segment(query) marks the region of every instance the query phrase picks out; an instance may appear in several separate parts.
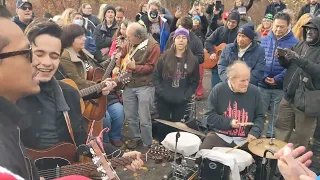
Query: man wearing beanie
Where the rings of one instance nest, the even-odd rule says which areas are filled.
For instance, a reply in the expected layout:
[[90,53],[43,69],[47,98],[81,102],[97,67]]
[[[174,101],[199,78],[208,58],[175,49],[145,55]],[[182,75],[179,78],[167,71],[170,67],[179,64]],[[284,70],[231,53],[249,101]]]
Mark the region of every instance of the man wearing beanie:
[[227,67],[235,61],[240,60],[246,62],[251,69],[250,83],[257,86],[259,81],[261,80],[264,74],[265,66],[265,52],[263,48],[254,40],[255,35],[254,26],[252,23],[248,23],[239,28],[238,34],[235,42],[227,45],[223,51],[221,55],[220,59],[218,63],[218,70],[220,79],[225,83],[228,79],[226,73]]
[[[204,44],[205,48],[208,52],[210,55],[210,59],[215,61],[217,57],[216,52],[213,51],[213,47],[216,46],[220,45],[222,43],[227,43],[225,44],[233,43],[235,40],[237,36],[238,27],[240,20],[240,15],[236,12],[231,12],[228,17],[226,25],[222,26],[218,28],[206,39]],[[212,70],[212,75],[211,84],[212,88],[221,81],[218,75],[218,70],[216,65]]]
[[28,2],[28,0],[17,0],[16,4],[16,8],[17,16],[16,15],[13,19],[13,22],[17,24],[21,29],[23,31],[25,31],[26,28],[32,20],[33,16],[32,6],[31,2]]
[[94,33],[94,37],[96,42],[97,50],[101,52],[102,60],[106,60],[108,57],[109,48],[111,47],[112,43],[112,38],[118,27],[115,17],[116,13],[116,9],[113,6],[109,5],[105,7],[104,12],[104,19],[102,23],[96,27]]

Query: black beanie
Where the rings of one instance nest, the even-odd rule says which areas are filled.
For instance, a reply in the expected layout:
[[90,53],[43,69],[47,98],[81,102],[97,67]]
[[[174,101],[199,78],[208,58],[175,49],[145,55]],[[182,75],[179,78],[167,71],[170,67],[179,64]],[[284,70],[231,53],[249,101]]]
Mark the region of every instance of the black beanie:
[[227,20],[233,20],[237,21],[238,25],[240,21],[240,16],[238,12],[231,12],[228,17]]
[[115,16],[116,14],[116,10],[113,6],[109,5],[107,5],[104,9],[104,18],[106,13],[109,9],[110,10],[114,11]]

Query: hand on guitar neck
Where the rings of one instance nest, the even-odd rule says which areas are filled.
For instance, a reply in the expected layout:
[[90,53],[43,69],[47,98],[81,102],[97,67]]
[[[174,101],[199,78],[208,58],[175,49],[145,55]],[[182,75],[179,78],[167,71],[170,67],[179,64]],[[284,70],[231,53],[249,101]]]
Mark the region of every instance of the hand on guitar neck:
[[105,96],[109,94],[111,90],[112,91],[117,85],[117,84],[113,79],[109,78],[108,78],[102,82],[106,83],[105,84],[105,87],[101,90],[103,95],[105,95]]

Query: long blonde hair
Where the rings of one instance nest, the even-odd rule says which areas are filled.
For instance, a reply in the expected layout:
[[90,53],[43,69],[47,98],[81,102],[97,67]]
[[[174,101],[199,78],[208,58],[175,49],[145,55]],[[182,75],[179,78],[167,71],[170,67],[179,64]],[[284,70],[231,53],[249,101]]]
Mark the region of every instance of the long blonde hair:
[[106,4],[101,4],[100,9],[99,7],[98,19],[102,22],[104,19],[105,14],[104,13],[104,8],[108,5]]
[[72,22],[71,18],[71,14],[78,12],[74,9],[72,8],[66,8],[68,9],[64,9],[66,10],[62,13],[61,18],[63,21],[64,25],[67,25],[72,23],[71,20]]
[[299,19],[295,25],[292,30],[295,37],[300,40],[303,40],[303,30],[302,26],[306,24],[311,18],[312,20],[312,15],[309,13],[302,15]]

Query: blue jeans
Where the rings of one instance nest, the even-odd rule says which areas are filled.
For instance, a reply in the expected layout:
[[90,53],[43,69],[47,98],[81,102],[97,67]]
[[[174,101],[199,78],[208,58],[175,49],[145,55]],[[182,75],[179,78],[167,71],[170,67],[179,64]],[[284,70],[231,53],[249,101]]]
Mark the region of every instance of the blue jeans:
[[109,142],[109,138],[112,140],[119,140],[121,139],[122,125],[123,127],[124,117],[124,109],[122,104],[118,102],[107,107],[106,116],[104,119],[103,124],[104,128],[108,127],[111,130],[107,133],[104,133],[103,140],[104,138],[104,142]]
[[218,73],[218,69],[217,66],[213,68],[212,71],[211,84],[211,88],[212,88],[219,83],[222,82],[220,78]]
[[271,108],[271,115],[269,119],[267,134],[267,137],[274,137],[274,127],[278,115],[279,105],[284,95],[284,93],[282,89],[267,89],[260,87],[258,87],[262,100],[264,111],[265,112],[269,111],[268,110],[269,104]]

